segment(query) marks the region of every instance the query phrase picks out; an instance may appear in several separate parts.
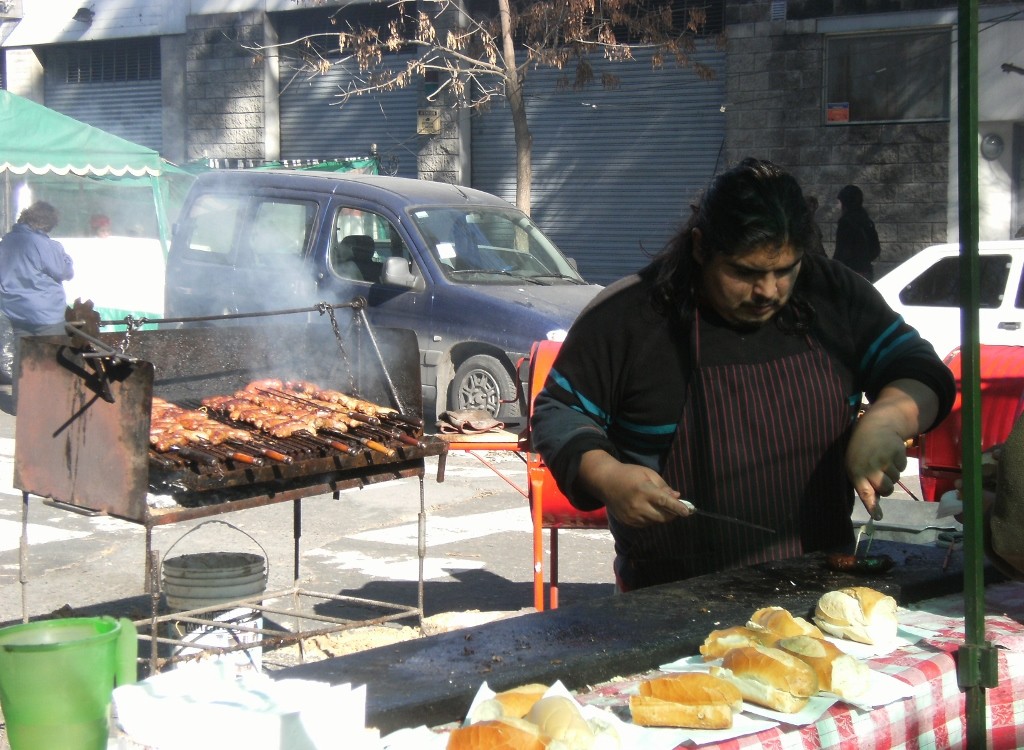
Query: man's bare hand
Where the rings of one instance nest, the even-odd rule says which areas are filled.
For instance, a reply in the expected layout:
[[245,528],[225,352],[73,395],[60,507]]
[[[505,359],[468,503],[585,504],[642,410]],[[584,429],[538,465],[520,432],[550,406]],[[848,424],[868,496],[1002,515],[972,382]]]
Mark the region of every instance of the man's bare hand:
[[669,486],[658,473],[646,467],[622,463],[603,451],[590,451],[584,455],[581,462],[579,479],[591,494],[603,501],[608,512],[619,522],[629,526],[640,527],[666,522],[675,518],[690,515],[691,511],[680,499],[680,493]]

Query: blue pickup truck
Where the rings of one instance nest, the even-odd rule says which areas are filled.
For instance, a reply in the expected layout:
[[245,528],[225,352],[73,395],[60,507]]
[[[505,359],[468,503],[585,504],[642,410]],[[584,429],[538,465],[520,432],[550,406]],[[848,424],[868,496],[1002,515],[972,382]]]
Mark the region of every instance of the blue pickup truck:
[[364,298],[370,324],[414,330],[420,349],[425,413],[438,415],[449,409],[484,409],[499,418],[511,419],[526,414],[517,379],[517,363],[537,340],[560,340],[577,315],[602,287],[585,282],[574,266],[524,213],[493,195],[456,185],[373,175],[298,172],[283,170],[228,170],[202,174],[191,187],[174,230],[166,271],[164,313],[167,318],[196,317],[309,307],[323,301],[333,304]]

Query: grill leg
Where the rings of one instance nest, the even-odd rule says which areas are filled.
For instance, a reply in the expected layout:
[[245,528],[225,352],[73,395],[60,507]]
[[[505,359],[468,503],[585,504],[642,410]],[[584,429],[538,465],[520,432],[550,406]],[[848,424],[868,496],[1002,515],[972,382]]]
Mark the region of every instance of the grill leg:
[[20,540],[19,557],[19,580],[21,591],[22,615],[22,622],[27,623],[29,619],[28,613],[27,592],[28,534],[29,492],[23,492],[22,523],[22,528]]
[[425,498],[424,477],[420,473],[419,480],[419,498],[420,504],[418,524],[418,546],[419,568],[417,596],[419,615],[419,625],[422,636],[424,624],[424,573],[426,550],[426,521]]
[[294,585],[298,586],[300,575],[300,548],[301,526],[301,498],[293,501],[293,538],[294,542],[293,557],[293,577]]

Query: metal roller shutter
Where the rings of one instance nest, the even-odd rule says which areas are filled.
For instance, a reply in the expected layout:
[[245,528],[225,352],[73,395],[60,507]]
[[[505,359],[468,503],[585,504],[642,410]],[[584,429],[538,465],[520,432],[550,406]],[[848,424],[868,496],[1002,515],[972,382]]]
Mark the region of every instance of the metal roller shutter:
[[45,89],[45,102],[48,107],[71,117],[135,143],[161,152],[162,146],[162,94],[160,81],[128,82],[47,85]]
[[[596,81],[605,69],[621,78],[619,88],[605,91],[599,84],[583,91],[557,91],[558,70],[532,70],[527,80],[528,112],[533,139],[532,215],[568,256],[575,258],[582,274],[590,281],[605,284],[639,269],[659,250],[689,214],[688,207],[717,170],[724,140],[724,54],[704,42],[696,58],[716,71],[716,80],[702,82],[691,69],[653,71],[643,57],[626,66],[594,61]],[[515,149],[511,118],[506,106],[497,103],[488,112],[472,117],[472,186],[515,202]]]
[[375,95],[354,96],[341,106],[338,95],[352,79],[353,71],[338,65],[322,76],[296,72],[282,55],[280,102],[281,158],[286,160],[327,159],[366,156],[375,143],[386,166],[390,159],[397,158],[398,176],[417,177],[417,111],[419,88],[415,86]]
[[80,121],[159,152],[162,148],[162,90],[158,39],[118,40],[107,43],[100,42],[47,48],[43,56],[45,68],[44,93],[46,106]]

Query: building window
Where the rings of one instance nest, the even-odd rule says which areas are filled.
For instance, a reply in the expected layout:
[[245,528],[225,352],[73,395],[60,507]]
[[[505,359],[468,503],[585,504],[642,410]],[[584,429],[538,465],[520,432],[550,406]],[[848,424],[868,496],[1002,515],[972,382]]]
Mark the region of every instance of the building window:
[[825,46],[826,93],[825,97],[826,121],[828,125],[876,122],[949,120],[952,40],[950,28],[919,31],[827,36]]
[[159,38],[133,40],[119,40],[61,46],[53,52],[53,62],[58,66],[57,73],[64,83],[73,84],[160,80],[161,72]]

